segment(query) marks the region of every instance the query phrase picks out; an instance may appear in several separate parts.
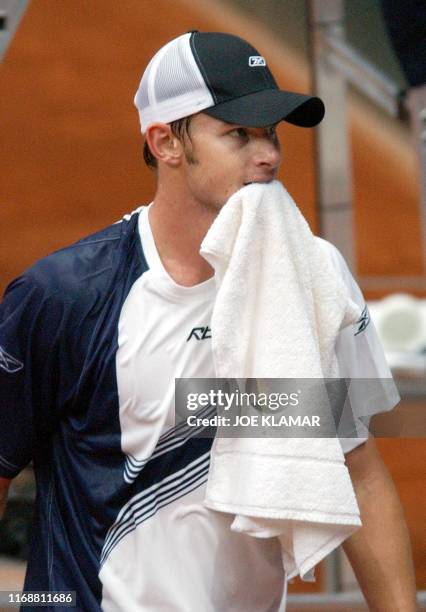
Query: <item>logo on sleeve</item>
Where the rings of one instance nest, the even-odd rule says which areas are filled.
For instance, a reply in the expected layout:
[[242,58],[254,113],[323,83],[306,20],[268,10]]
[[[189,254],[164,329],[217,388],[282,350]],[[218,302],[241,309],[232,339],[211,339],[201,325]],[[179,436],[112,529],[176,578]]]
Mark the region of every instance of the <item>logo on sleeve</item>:
[[211,329],[207,326],[205,327],[197,327],[192,329],[186,341],[188,342],[193,336],[196,340],[202,340],[206,339],[211,338]]
[[354,334],[355,336],[359,334],[364,331],[370,322],[370,316],[367,305],[366,304],[358,321],[356,323],[358,326],[357,332]]
[[266,66],[266,62],[263,56],[250,56],[249,59],[249,66],[251,67],[262,66]]
[[22,369],[23,369],[24,365],[23,363],[15,358],[9,354],[0,346],[0,368],[4,370],[9,373],[13,373],[17,372]]

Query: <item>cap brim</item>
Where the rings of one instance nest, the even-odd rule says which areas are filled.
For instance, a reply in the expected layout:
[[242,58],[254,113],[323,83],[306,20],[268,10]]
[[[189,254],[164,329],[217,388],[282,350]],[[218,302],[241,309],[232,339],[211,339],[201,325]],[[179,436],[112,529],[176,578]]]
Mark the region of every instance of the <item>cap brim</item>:
[[266,127],[277,123],[283,120],[301,127],[314,127],[323,119],[325,111],[324,104],[320,98],[291,92],[282,91],[275,89],[268,89],[252,93],[238,98],[223,102],[213,107],[205,109],[203,112],[213,117],[229,123],[243,125],[249,127]]

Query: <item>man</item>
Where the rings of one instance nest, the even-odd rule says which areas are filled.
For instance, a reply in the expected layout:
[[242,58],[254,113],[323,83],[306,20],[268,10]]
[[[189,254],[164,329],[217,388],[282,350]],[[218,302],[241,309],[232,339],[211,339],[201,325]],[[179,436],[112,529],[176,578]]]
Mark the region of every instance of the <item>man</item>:
[[[4,495],[10,480],[33,458],[38,490],[32,549],[24,590],[76,590],[78,610],[201,611],[205,612],[278,610],[284,581],[279,547],[275,537],[262,540],[229,531],[231,516],[207,510],[203,503],[212,440],[195,437],[185,425],[174,426],[174,377],[214,377],[209,323],[216,291],[212,268],[199,254],[201,241],[229,196],[247,183],[271,181],[277,174],[282,155],[274,127],[282,119],[304,127],[314,126],[323,118],[323,103],[317,98],[279,91],[263,57],[247,42],[227,34],[190,32],[172,41],[156,54],[145,71],[135,99],[146,140],[144,158],[157,171],[157,187],[153,204],[124,217],[123,221],[41,260],[8,287],[1,310],[0,329],[2,391],[0,463]],[[395,490],[372,441],[342,440],[365,526],[344,545],[373,610],[415,610],[415,588],[407,529]],[[372,325],[363,322],[341,339],[340,351],[354,377],[367,359],[377,376],[390,376]],[[343,276],[355,301],[363,303],[362,296],[336,248],[321,240],[337,272]],[[384,410],[397,398],[377,398]]]

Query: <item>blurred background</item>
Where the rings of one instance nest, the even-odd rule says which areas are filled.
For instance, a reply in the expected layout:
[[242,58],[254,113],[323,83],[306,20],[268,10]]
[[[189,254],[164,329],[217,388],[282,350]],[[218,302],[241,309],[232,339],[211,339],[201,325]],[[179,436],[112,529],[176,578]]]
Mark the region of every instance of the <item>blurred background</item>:
[[[426,4],[418,1],[349,0],[97,0],[0,0],[0,39],[2,95],[0,101],[2,128],[0,202],[0,289],[2,293],[9,282],[39,258],[113,222],[154,197],[154,174],[144,166],[138,117],[132,101],[144,67],[154,52],[170,39],[191,29],[227,31],[246,38],[265,56],[281,87],[296,91],[316,91],[326,102],[327,117],[315,132],[281,124],[279,132],[285,157],[280,176],[315,232],[332,241],[344,254],[368,301],[402,397],[400,406],[380,421],[378,445],[396,483],[410,528],[419,591],[426,591],[426,193],[425,182],[426,166]],[[27,550],[34,493],[30,467],[16,480],[5,519],[0,525],[0,589],[21,588]],[[366,609],[344,554],[340,551],[320,566],[314,585],[295,581],[290,587],[290,610],[361,610]]]

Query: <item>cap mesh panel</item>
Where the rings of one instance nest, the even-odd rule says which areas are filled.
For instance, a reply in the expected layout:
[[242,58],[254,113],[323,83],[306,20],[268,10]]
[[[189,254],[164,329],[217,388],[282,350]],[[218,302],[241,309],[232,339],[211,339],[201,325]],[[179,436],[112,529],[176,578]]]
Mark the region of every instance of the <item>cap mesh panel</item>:
[[153,62],[151,61],[148,65],[142,79],[141,85],[138,90],[136,96],[135,101],[139,109],[146,109],[149,105],[148,89],[147,85],[149,77],[150,70]]
[[215,101],[194,57],[190,42],[194,33],[186,33],[168,43],[158,51],[149,63],[143,75],[134,99],[135,104],[139,112],[142,134],[146,131],[151,124],[157,122],[169,123],[176,120],[202,111],[213,106]]
[[157,103],[188,93],[196,91],[200,89],[200,82],[197,74],[194,70],[191,61],[189,45],[185,44],[178,44],[182,42],[179,39],[176,44],[172,46],[160,61],[158,66],[155,84],[155,97]]

